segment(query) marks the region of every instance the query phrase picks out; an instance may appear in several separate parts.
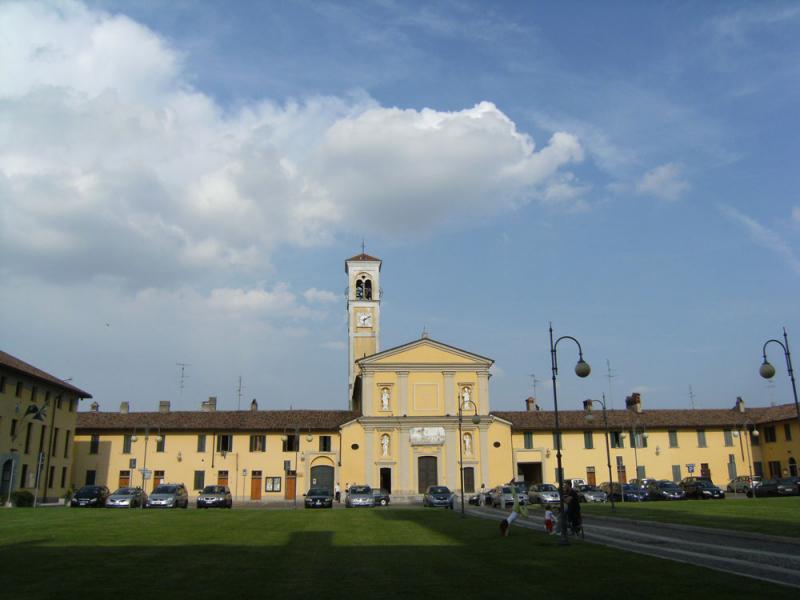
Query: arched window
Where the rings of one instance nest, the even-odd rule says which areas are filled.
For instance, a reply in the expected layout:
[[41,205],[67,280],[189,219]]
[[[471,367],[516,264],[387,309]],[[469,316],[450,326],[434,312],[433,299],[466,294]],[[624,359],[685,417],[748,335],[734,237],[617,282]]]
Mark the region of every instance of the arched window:
[[357,279],[356,284],[356,290],[355,294],[357,300],[358,298],[359,300],[364,298],[364,286],[363,281]]
[[371,280],[366,280],[364,284],[364,287],[365,299],[370,300],[372,299],[372,285]]

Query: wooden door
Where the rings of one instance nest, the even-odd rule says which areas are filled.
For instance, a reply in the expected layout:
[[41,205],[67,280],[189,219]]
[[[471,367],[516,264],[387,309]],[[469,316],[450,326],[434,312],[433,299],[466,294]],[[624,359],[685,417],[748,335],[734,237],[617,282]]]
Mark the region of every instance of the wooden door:
[[251,481],[251,494],[250,496],[251,500],[260,500],[262,496],[262,471],[253,471]]
[[118,486],[119,488],[128,487],[130,486],[130,471],[120,471]]
[[627,478],[626,471],[625,467],[618,467],[618,480],[620,484],[623,484],[627,483]]
[[218,472],[218,478],[217,485],[221,485],[226,486],[228,485],[228,471],[226,470],[222,471],[222,470]]
[[434,485],[438,485],[438,480],[437,457],[433,456],[423,456],[418,458],[418,489],[419,493],[425,493],[428,487]]
[[710,470],[709,465],[708,463],[701,463],[701,477],[705,477],[706,478],[711,479],[711,474]]
[[596,475],[594,469],[588,470],[587,468],[587,484],[592,486],[596,486]]
[[296,496],[296,475],[287,475],[286,478],[285,492],[285,496],[284,496],[286,500],[294,500]]
[[154,471],[153,478],[153,490],[157,487],[163,483],[165,477],[164,475],[164,471]]

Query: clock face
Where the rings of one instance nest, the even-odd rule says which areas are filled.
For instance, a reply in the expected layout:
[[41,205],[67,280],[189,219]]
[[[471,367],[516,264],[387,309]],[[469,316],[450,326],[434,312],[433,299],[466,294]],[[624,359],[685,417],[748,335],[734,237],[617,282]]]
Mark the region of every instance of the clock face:
[[358,316],[358,325],[361,326],[368,327],[372,325],[372,315],[368,313],[360,313]]

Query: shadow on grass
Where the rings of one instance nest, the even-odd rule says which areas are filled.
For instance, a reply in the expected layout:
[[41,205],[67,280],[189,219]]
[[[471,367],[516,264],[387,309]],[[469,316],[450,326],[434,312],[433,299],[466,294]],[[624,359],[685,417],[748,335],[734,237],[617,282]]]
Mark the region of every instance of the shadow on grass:
[[[790,597],[784,588],[689,566],[580,543],[558,548],[555,538],[515,526],[508,538],[500,537],[496,522],[466,517],[448,511],[392,510],[350,514],[337,511],[320,515],[289,512],[264,518],[259,514],[226,517],[227,544],[214,539],[204,540],[202,531],[193,530],[191,543],[176,544],[170,538],[175,523],[188,519],[158,520],[160,544],[130,545],[122,536],[117,545],[95,546],[38,537],[4,547],[0,570],[3,596],[11,598],[55,598],[92,595],[118,595],[242,599],[260,596],[274,597],[363,593],[370,598],[445,597],[483,598],[505,590],[518,590],[527,596],[538,594],[618,598],[618,591],[606,594],[603,590],[625,586],[648,590],[648,598],[675,598],[677,594],[696,592],[697,580],[718,595],[751,594]],[[671,582],[662,589],[654,589],[653,580]],[[196,529],[202,529],[204,517],[191,521]]]

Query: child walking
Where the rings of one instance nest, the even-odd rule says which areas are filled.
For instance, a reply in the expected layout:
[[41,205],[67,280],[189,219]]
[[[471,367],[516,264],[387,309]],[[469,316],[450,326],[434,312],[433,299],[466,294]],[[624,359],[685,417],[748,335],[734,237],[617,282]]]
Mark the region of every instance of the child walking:
[[551,535],[554,533],[554,525],[555,517],[553,513],[549,504],[545,506],[544,520],[545,524],[546,532]]

